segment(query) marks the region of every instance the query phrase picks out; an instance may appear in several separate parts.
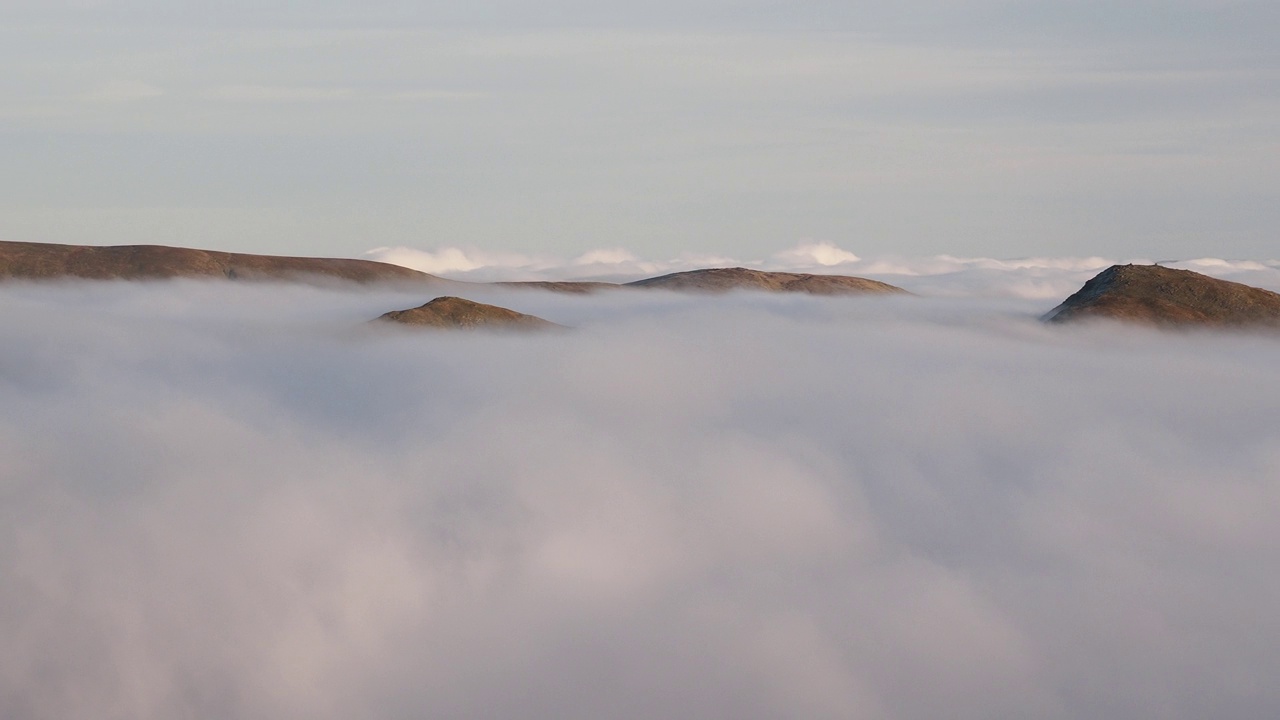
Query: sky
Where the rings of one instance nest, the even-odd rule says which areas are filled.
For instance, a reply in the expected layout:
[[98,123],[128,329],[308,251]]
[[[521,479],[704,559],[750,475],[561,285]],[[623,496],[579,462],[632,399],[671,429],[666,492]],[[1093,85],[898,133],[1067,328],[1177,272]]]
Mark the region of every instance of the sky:
[[354,257],[381,247],[575,255],[614,247],[655,260],[691,253],[762,257],[802,243],[830,242],[861,255],[989,257],[1090,256],[1274,259],[1280,182],[1280,10],[1272,1],[912,0],[893,4],[828,0],[632,2],[574,0],[438,3],[397,1],[231,2],[4,0],[0,10],[0,150],[7,168],[0,181],[0,239],[91,244],[156,243],[248,252]]
[[1006,266],[1002,293],[947,296],[921,274],[916,297],[842,298],[760,294],[693,296],[654,291],[582,297],[478,287],[470,295],[574,327],[552,336],[417,333],[365,324],[380,313],[423,303],[420,292],[196,282],[0,284],[0,716],[10,720],[545,718],[812,718],[816,720],[1270,718],[1280,713],[1280,541],[1274,517],[1280,494],[1280,343],[1268,336],[1046,325],[1036,319],[1056,302],[1035,289],[1080,269]]

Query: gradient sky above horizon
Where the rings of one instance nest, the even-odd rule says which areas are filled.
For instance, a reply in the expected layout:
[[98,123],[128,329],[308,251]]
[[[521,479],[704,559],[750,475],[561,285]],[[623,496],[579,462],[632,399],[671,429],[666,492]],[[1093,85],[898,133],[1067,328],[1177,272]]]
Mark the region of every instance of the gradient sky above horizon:
[[762,255],[804,242],[831,242],[862,255],[1111,256],[1275,258],[1280,205],[1280,3],[1191,0],[1157,2],[914,0],[893,4],[822,0],[732,2],[728,0],[421,3],[404,0],[223,3],[4,0],[0,5],[0,104],[0,239],[95,244],[157,243],[263,253],[354,256],[379,246],[460,247],[567,255],[603,247],[622,247],[651,258],[691,252]]

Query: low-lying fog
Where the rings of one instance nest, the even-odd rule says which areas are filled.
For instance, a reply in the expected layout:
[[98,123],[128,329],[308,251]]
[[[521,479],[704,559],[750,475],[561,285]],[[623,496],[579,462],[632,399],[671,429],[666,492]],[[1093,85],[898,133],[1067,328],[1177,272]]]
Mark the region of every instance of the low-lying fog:
[[1260,718],[1280,715],[1280,339],[1262,336],[1043,326],[1035,318],[1062,298],[824,298],[743,294],[712,298],[623,291],[587,297],[490,290],[472,296],[578,328],[544,336],[418,333],[365,327],[365,319],[427,301],[429,295],[256,285],[163,282],[0,286],[0,717],[25,719],[344,718],[733,718]]

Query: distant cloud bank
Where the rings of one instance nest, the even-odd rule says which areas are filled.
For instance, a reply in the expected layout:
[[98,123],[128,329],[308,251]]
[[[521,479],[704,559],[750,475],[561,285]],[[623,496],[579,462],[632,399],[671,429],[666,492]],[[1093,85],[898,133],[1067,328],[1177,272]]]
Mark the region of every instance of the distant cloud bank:
[[1008,296],[1041,299],[1063,296],[1106,267],[1122,262],[1147,263],[1155,262],[1280,291],[1280,260],[1230,260],[1210,258],[1179,260],[1089,257],[1041,257],[1010,259],[966,258],[943,255],[927,257],[863,257],[829,242],[806,242],[762,258],[744,258],[688,253],[664,260],[649,260],[623,248],[596,249],[571,258],[490,252],[454,246],[426,250],[407,247],[382,247],[367,251],[366,257],[450,278],[468,280],[548,280],[593,279],[627,281],[660,274],[709,267],[742,266],[765,270],[857,275],[886,280],[915,291],[952,295]]

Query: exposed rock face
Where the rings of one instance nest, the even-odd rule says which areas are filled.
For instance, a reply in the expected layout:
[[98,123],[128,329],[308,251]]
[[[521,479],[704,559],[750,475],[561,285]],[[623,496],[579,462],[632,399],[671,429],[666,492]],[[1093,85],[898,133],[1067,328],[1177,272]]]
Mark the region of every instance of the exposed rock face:
[[717,268],[680,272],[628,283],[627,287],[654,288],[685,291],[722,292],[740,289],[779,292],[802,292],[820,295],[835,295],[881,293],[905,293],[905,290],[889,284],[863,278],[849,276],[757,271],[740,267],[736,268]]
[[1090,280],[1078,291],[1043,317],[1049,322],[1066,322],[1102,318],[1165,326],[1207,326],[1230,327],[1267,326],[1280,328],[1280,294],[1238,283],[1212,278],[1195,272],[1152,265],[1117,265],[1106,269]]
[[101,247],[0,241],[0,279],[46,279],[69,278],[104,279],[224,278],[258,280],[302,280],[328,278],[362,283],[381,282],[419,283],[424,282],[447,283],[443,279],[403,267],[372,261],[353,259],[288,257],[233,253],[153,245],[117,246]]
[[442,296],[416,308],[389,312],[379,317],[377,321],[394,322],[409,325],[445,329],[545,330],[563,327],[535,316],[521,313],[497,306],[479,303],[453,296]]

